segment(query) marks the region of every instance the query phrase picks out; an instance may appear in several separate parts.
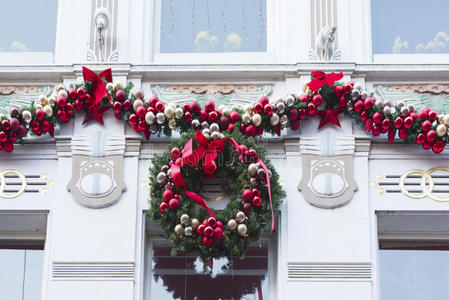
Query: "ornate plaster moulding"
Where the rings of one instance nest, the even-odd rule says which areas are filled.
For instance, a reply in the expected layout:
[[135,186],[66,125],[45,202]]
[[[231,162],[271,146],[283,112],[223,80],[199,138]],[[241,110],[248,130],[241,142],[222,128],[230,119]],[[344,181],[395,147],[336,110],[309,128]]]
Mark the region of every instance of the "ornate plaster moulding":
[[29,106],[32,101],[36,101],[41,94],[50,95],[52,91],[52,87],[48,85],[0,85],[0,115],[2,114],[6,115],[9,114],[12,108],[20,108]]

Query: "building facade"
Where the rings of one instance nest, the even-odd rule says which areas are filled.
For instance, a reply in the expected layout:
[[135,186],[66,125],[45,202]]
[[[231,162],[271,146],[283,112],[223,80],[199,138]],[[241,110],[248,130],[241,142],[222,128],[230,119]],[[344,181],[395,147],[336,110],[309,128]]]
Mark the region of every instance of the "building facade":
[[[260,242],[250,247],[246,260],[234,263],[231,270],[219,271],[224,261],[214,261],[206,275],[202,266],[193,257],[169,257],[169,245],[154,222],[145,216],[149,208],[148,174],[154,155],[167,149],[170,137],[152,137],[147,141],[109,111],[104,114],[104,126],[97,123],[82,125],[84,116],[80,114],[56,131],[54,138],[47,136],[29,138],[11,153],[0,151],[0,253],[1,299],[97,299],[230,299],[236,295],[244,299],[302,299],[306,300],[371,299],[443,299],[448,292],[440,289],[446,284],[448,225],[447,150],[437,155],[416,145],[390,144],[385,136],[372,137],[346,116],[340,115],[341,127],[329,125],[317,131],[319,119],[310,120],[297,131],[286,130],[280,137],[267,136],[264,140],[268,155],[280,175],[286,195],[273,233],[266,233]],[[231,13],[243,18],[240,35],[230,35],[234,19],[206,1],[191,1],[185,12],[175,0],[59,0],[57,6],[55,52],[0,52],[0,113],[6,113],[14,106],[29,102],[63,84],[67,86],[82,81],[82,65],[98,72],[111,66],[114,81],[130,82],[145,92],[145,99],[154,94],[167,103],[197,100],[201,103],[211,99],[224,106],[243,106],[265,96],[274,99],[302,90],[312,71],[344,72],[344,81],[353,81],[383,100],[412,102],[417,108],[429,106],[445,114],[449,68],[445,52],[403,53],[404,40],[396,40],[390,53],[383,52],[376,40],[381,8],[377,0],[329,0],[241,1]],[[121,172],[115,185],[120,191],[117,199],[96,202],[90,196],[76,195],[70,183],[83,169],[76,158],[80,155],[117,155],[114,166]],[[342,167],[344,175],[332,174],[322,177],[312,173],[316,161],[335,161]],[[170,36],[186,37],[181,26],[187,26],[192,49],[169,40]],[[97,17],[103,11],[109,24],[101,29]],[[219,15],[223,32],[212,35],[217,20]],[[257,37],[252,46],[244,49],[245,39]],[[100,190],[106,183],[100,178],[96,184]],[[337,193],[342,189],[351,191],[343,196]],[[447,41],[440,35],[436,42]]]

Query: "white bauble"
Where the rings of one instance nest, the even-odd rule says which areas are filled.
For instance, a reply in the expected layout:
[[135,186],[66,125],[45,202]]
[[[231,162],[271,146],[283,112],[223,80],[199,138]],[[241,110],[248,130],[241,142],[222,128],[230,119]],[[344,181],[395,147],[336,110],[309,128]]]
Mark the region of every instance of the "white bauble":
[[385,100],[384,102],[384,106],[391,106],[389,107],[393,106],[393,102],[390,100]]
[[282,102],[280,102],[276,104],[276,108],[278,113],[280,114],[284,113],[285,109],[285,104]]
[[262,121],[262,118],[260,114],[254,114],[251,118],[252,123],[257,127],[261,125]]
[[184,234],[187,236],[191,236],[193,233],[193,228],[189,226],[184,229]]
[[137,89],[133,91],[133,95],[134,99],[138,99],[143,100],[144,98],[144,93],[142,89]]
[[404,107],[405,103],[402,101],[398,101],[395,106],[396,106],[396,109],[400,109],[400,108]]
[[355,98],[359,97],[360,95],[360,91],[357,89],[353,89],[352,93],[352,97]]
[[248,113],[244,113],[242,116],[242,122],[246,124],[247,124],[251,121],[251,117]]
[[52,106],[54,106],[56,99],[53,95],[48,98],[48,103]]
[[400,108],[400,113],[403,115],[405,115],[409,113],[409,111],[408,107],[404,107],[406,106]]
[[164,115],[169,119],[173,117],[174,111],[173,107],[169,106],[166,106],[164,111]]
[[171,130],[175,130],[176,128],[176,120],[174,119],[169,119],[168,124],[168,125]]
[[106,90],[109,91],[113,91],[114,89],[114,84],[112,82],[108,82],[106,85]]
[[59,92],[61,90],[65,90],[65,86],[61,84],[57,86],[56,91]]
[[362,91],[361,94],[361,96],[363,99],[368,97],[369,95],[370,94],[366,91]]
[[199,220],[197,218],[193,218],[191,222],[192,223],[192,227],[196,229],[200,224]]
[[138,99],[133,102],[133,107],[134,111],[138,111],[137,110],[139,107],[144,105],[144,102],[142,100]]
[[232,231],[233,230],[235,230],[236,229],[238,225],[236,221],[237,220],[231,219],[227,222],[227,228]]
[[270,118],[270,124],[273,126],[277,126],[279,122],[280,119],[278,114],[275,113],[274,112]]
[[122,90],[124,87],[122,82],[121,81],[117,81],[117,83],[116,81],[114,85],[115,89],[116,90]]
[[211,133],[211,138],[215,140],[220,138],[221,136],[220,132],[215,131]]
[[22,116],[23,120],[27,123],[30,123],[32,119],[32,116],[30,111],[26,110],[22,111]]
[[391,114],[391,106],[384,106],[383,110],[384,114]]
[[154,124],[155,120],[155,116],[153,112],[150,111],[146,113],[145,118],[146,123],[150,125]]
[[181,119],[183,116],[184,115],[183,110],[182,108],[178,107],[177,109],[176,107],[175,114],[175,115],[177,119]]
[[183,214],[182,216],[181,214],[180,220],[181,224],[183,224],[189,221],[189,216],[187,214]]
[[443,118],[443,123],[447,125],[449,125],[449,114],[446,114]]
[[210,130],[207,128],[205,128],[201,131],[203,135],[210,135]]
[[67,99],[68,97],[67,91],[64,89],[62,89],[58,91],[58,95],[59,97],[63,97],[63,98]]
[[245,216],[244,212],[240,211],[236,214],[236,221],[240,223],[243,222],[246,216]]
[[201,127],[205,129],[205,128],[209,128],[209,123],[207,121],[203,121],[201,124]]
[[156,120],[158,124],[163,124],[165,121],[165,117],[164,113],[160,112],[156,114]]
[[158,173],[157,178],[158,183],[162,183],[166,180],[167,176],[167,174],[163,172],[159,172],[161,173]]
[[225,117],[226,116],[230,113],[231,110],[229,108],[225,107],[222,109],[222,113]]
[[41,94],[38,99],[38,103],[40,103],[42,105],[46,105],[48,102],[47,96],[42,94]]
[[436,129],[437,135],[440,137],[444,136],[445,134],[446,136],[447,131],[447,127],[443,124],[439,124]]
[[178,235],[180,235],[184,233],[184,229],[182,225],[178,224],[177,224],[174,229],[174,232]]
[[380,109],[384,107],[384,103],[383,101],[378,99],[377,101],[376,99],[375,106]]
[[35,107],[36,111],[38,109],[42,109],[43,108],[41,104],[37,103],[36,102]]
[[244,107],[244,112],[248,113],[252,111],[253,107],[254,106],[250,104],[246,104]]
[[287,97],[285,101],[286,105],[290,107],[291,106],[294,104],[295,100],[295,98],[294,97],[290,95],[290,96]]
[[280,121],[281,125],[286,125],[288,122],[288,117],[285,115],[283,115],[280,117]]
[[46,115],[46,116],[51,117],[53,116],[53,110],[51,106],[49,105],[45,105],[43,108],[43,110]]
[[209,127],[210,131],[212,132],[219,131],[219,125],[216,123],[212,123]]
[[257,164],[253,163],[251,163],[248,167],[248,173],[251,177],[255,177],[259,168],[258,168]]
[[237,230],[239,234],[239,235],[244,236],[247,232],[247,226],[244,224],[239,224]]

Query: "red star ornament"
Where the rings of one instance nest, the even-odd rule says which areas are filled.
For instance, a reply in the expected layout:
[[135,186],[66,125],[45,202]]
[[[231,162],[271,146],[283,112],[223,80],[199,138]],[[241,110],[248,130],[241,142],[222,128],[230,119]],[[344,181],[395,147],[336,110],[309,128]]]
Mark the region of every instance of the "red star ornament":
[[344,111],[346,109],[342,108],[338,108],[340,109],[329,110],[317,111],[317,113],[321,118],[321,120],[318,129],[320,129],[326,125],[326,124],[331,123],[337,125],[338,127],[342,127],[341,126],[338,119],[338,115]]
[[89,111],[87,112],[82,124],[83,125],[90,121],[90,120],[94,119],[101,124],[104,125],[103,118],[103,113],[111,108],[113,106],[108,105],[107,106],[103,106],[99,107],[98,106],[90,107]]

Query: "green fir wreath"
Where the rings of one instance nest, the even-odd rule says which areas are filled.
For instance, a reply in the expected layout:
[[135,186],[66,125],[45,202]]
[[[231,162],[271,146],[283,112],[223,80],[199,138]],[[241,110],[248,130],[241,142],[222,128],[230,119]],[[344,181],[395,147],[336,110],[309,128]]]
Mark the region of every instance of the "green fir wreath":
[[[154,157],[150,171],[151,196],[149,214],[161,227],[165,235],[173,244],[172,255],[179,253],[194,253],[204,260],[221,257],[244,257],[247,246],[251,243],[259,240],[263,231],[273,227],[274,216],[278,214],[280,204],[285,194],[278,182],[279,176],[271,164],[265,157],[265,150],[256,144],[254,138],[245,138],[240,132],[228,133],[220,133],[217,129],[218,134],[204,135],[199,131],[186,133],[179,139],[172,142],[167,151]],[[205,181],[220,175],[224,180],[223,187],[231,199],[224,210],[208,210],[207,206],[198,205],[199,201],[192,200],[192,194],[200,197]],[[271,192],[271,205],[268,191],[267,178],[269,178]],[[184,183],[184,187],[178,185],[180,175]],[[180,162],[186,160],[186,165]]]

